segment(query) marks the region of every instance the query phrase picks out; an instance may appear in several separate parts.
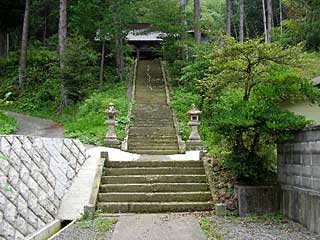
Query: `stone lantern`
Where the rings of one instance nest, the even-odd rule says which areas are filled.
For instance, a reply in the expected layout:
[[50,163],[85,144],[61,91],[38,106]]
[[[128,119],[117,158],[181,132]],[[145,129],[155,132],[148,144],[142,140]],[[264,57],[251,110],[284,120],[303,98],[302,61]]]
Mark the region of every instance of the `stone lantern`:
[[202,141],[200,136],[198,132],[198,128],[200,124],[199,117],[199,116],[201,113],[201,111],[197,109],[196,109],[194,104],[193,103],[190,111],[188,111],[188,115],[190,116],[190,120],[187,125],[191,127],[191,132],[189,137],[187,141],[187,149],[190,150],[202,150],[203,148]]
[[120,143],[118,139],[117,138],[115,131],[115,123],[116,125],[115,117],[117,112],[115,108],[113,103],[110,103],[108,108],[106,109],[105,113],[107,117],[107,119],[105,122],[108,128],[108,130],[104,141],[106,146],[119,148],[118,147],[120,146]]

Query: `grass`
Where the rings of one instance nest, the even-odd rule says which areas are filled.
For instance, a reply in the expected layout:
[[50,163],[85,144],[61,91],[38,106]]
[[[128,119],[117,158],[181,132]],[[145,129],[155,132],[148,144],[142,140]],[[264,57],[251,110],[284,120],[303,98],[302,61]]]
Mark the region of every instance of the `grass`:
[[305,59],[304,64],[302,68],[298,70],[303,77],[310,79],[312,79],[320,76],[320,52],[310,52],[308,53],[304,53]]
[[199,219],[199,223],[202,230],[205,234],[207,236],[208,240],[221,240],[223,239],[223,235],[217,232],[211,228],[211,221],[209,217],[200,217]]
[[110,231],[115,223],[117,222],[117,219],[115,218],[106,218],[99,216],[95,216],[95,217],[91,219],[89,218],[84,218],[78,221],[77,223],[79,227],[84,228],[94,228],[97,232],[102,233],[104,233]]
[[3,135],[11,134],[16,132],[18,125],[15,119],[11,117],[6,116],[6,115],[1,112],[0,113],[0,134]]
[[278,224],[282,223],[283,219],[283,216],[280,214],[267,214],[261,216],[251,215],[244,217],[234,216],[230,216],[226,217],[226,219],[232,222],[238,223],[245,222],[249,223],[258,222],[268,222],[276,224]]
[[[64,126],[66,136],[72,138],[76,138],[87,144],[103,145],[104,137],[107,131],[107,127],[104,123],[106,119],[104,112],[110,103],[114,103],[116,110],[117,108],[116,125],[115,130],[119,140],[123,140],[125,136],[125,127],[127,123],[127,115],[129,106],[129,102],[126,95],[127,87],[127,82],[123,82],[119,83],[111,83],[106,86],[103,92],[94,91],[84,100],[75,105],[70,105],[59,114],[54,113],[55,108],[51,106],[39,108],[41,109],[30,110],[30,108],[25,108],[21,107],[21,102],[14,102],[11,104],[2,106],[2,108],[41,118],[50,119]],[[13,123],[11,121],[12,131],[14,131]],[[0,124],[2,119],[0,115]],[[7,126],[6,129],[11,130]],[[0,134],[2,129],[0,128]]]

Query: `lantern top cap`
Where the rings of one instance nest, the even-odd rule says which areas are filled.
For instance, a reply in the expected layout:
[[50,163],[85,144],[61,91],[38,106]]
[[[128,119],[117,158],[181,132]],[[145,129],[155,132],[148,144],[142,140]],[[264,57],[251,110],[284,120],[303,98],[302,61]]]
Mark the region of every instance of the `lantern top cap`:
[[109,105],[105,112],[105,113],[110,114],[116,114],[117,112],[115,108],[113,103],[109,103]]
[[187,113],[190,115],[198,115],[202,113],[202,111],[201,111],[197,109],[196,110],[195,104],[192,104],[191,107],[191,111],[190,109]]

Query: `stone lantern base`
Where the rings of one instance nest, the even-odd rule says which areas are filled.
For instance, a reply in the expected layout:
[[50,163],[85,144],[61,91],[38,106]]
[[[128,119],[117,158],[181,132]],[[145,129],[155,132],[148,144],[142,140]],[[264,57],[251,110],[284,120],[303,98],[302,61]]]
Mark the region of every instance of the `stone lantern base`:
[[116,139],[105,139],[104,142],[105,146],[108,147],[112,148],[116,148],[120,149],[121,145],[121,143]]
[[186,143],[186,150],[189,151],[200,151],[204,150],[204,148],[203,144],[201,140],[188,140]]

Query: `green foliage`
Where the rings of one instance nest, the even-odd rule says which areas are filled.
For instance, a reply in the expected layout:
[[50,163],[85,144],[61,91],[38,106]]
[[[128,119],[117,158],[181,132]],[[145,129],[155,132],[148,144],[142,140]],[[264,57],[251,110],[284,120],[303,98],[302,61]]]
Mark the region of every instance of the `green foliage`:
[[117,219],[115,218],[107,218],[100,216],[96,216],[92,219],[88,218],[83,218],[78,221],[77,224],[79,226],[82,228],[93,228],[98,232],[100,233],[104,233],[110,231],[112,227],[117,221]]
[[44,108],[49,109],[54,109],[58,105],[59,97],[59,85],[57,80],[58,70],[58,56],[56,51],[51,51],[44,47],[32,47],[28,51],[28,58],[27,79],[24,86],[25,90],[22,95],[18,95],[17,82],[18,84],[18,74],[19,52],[13,52],[10,54],[9,61],[4,62],[0,62],[0,106],[6,108],[11,104],[19,111],[36,111]]
[[109,84],[104,92],[94,92],[83,102],[78,106],[75,114],[72,118],[65,121],[65,131],[67,136],[77,138],[83,142],[90,144],[103,145],[103,142],[107,129],[106,125],[104,123],[106,117],[104,113],[110,102],[113,102],[118,112],[116,118],[117,121],[115,130],[119,139],[123,140],[125,136],[125,128],[127,121],[128,106],[129,104],[126,95],[127,84],[123,83],[119,83],[113,85]]
[[290,44],[295,43],[302,41],[306,42],[306,48],[310,50],[319,50],[320,44],[320,2],[317,0],[304,1],[294,0],[288,0],[284,1],[285,7],[288,13],[288,20],[285,20],[284,25],[284,41]]
[[170,106],[175,110],[179,124],[179,128],[180,134],[183,140],[187,140],[190,134],[190,129],[187,124],[190,119],[189,120],[189,116],[187,113],[190,109],[192,104],[195,104],[196,106],[200,106],[200,103],[201,99],[199,95],[193,93],[189,90],[186,88],[180,87],[182,88],[175,88],[174,91],[173,95],[171,98],[171,102]]
[[87,94],[84,90],[86,85],[87,87],[89,82],[94,83],[93,80],[97,79],[97,74],[98,70],[96,65],[97,61],[97,56],[96,52],[92,50],[89,46],[89,41],[77,33],[66,39],[66,49],[63,57],[64,67],[61,73],[67,94],[68,98],[76,102],[82,99]]
[[215,145],[211,149],[219,150],[215,153],[224,159],[224,166],[232,170],[234,174],[238,179],[246,182],[255,183],[271,178],[275,171],[275,143],[281,139],[288,139],[296,132],[312,122],[306,120],[301,116],[297,116],[280,108],[282,102],[293,102],[308,101],[319,104],[319,90],[313,87],[311,81],[299,77],[293,68],[299,66],[303,59],[300,53],[300,48],[293,47],[289,48],[282,48],[278,43],[268,44],[261,43],[261,39],[250,40],[242,44],[232,39],[224,39],[218,46],[214,43],[209,47],[200,50],[195,56],[194,63],[184,68],[182,80],[189,89],[193,85],[201,98],[202,116],[202,124],[208,129],[200,132],[210,146]]
[[101,19],[102,11],[103,11],[100,0],[77,0],[79,1],[70,2],[69,13],[68,11],[69,25],[69,29],[74,33],[80,33],[84,37],[93,41],[95,35],[98,28],[98,23]]
[[[17,128],[17,124],[16,120],[12,118],[7,116],[1,112],[0,113],[0,135],[12,134],[12,133],[16,132]],[[0,159],[1,161],[1,157],[0,155]]]
[[199,223],[202,230],[206,235],[208,238],[208,240],[221,240],[223,239],[223,235],[217,232],[213,229],[211,227],[212,223],[210,218],[208,217],[200,217],[199,219]]

